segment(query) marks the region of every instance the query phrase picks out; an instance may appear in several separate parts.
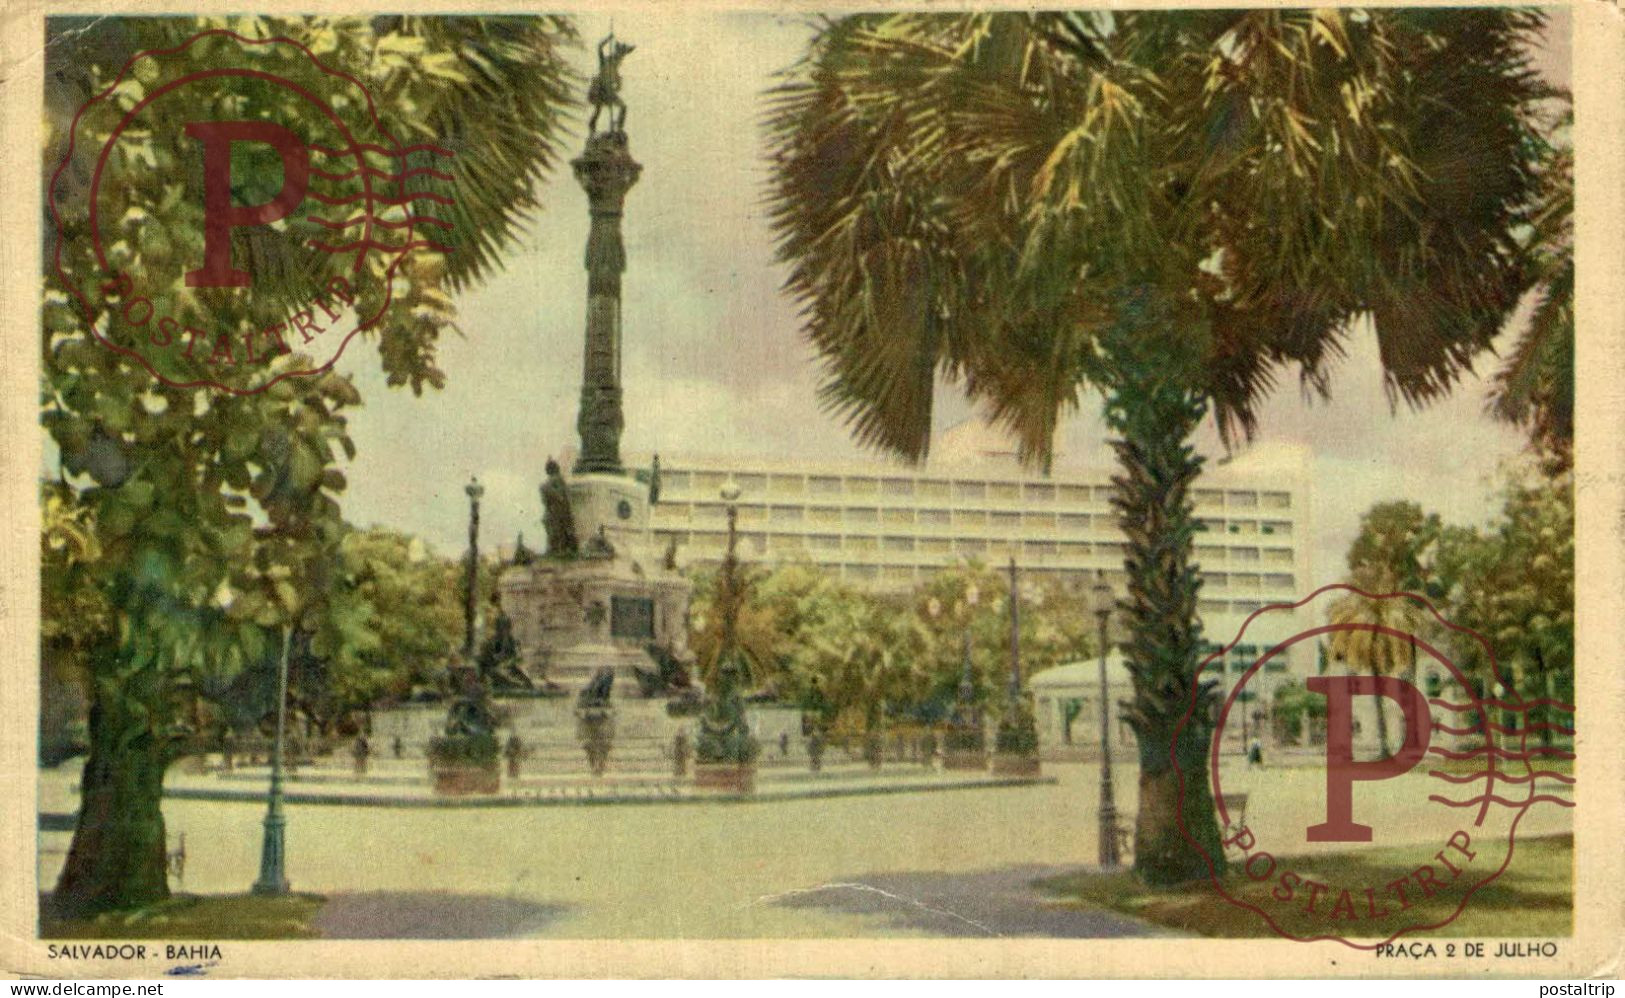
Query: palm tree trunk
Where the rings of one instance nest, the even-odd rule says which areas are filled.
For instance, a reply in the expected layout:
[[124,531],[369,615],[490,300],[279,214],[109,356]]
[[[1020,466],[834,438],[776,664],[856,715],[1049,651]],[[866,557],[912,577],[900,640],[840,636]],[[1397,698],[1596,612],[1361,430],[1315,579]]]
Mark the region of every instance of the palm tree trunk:
[[[1374,702],[1375,707],[1380,757],[1385,758],[1391,755],[1384,702],[1387,697],[1379,696],[1370,697]],[[1368,663],[1371,675],[1375,678],[1380,678],[1381,673],[1374,660]]]
[[165,827],[160,805],[168,750],[154,719],[162,716],[162,681],[159,669],[139,669],[133,677],[113,679],[119,670],[108,668],[95,678],[89,720],[90,751],[82,775],[80,813],[67,859],[50,904],[59,915],[79,916],[106,910],[137,907],[169,898]]
[[1130,635],[1125,652],[1133,683],[1133,698],[1125,714],[1139,742],[1139,809],[1135,826],[1134,869],[1149,884],[1180,883],[1223,872],[1225,865],[1208,777],[1213,692],[1211,681],[1197,679],[1201,635],[1195,612],[1200,581],[1191,561],[1194,524],[1188,491],[1203,462],[1188,441],[1206,412],[1206,404],[1178,359],[1190,349],[1173,314],[1173,301],[1146,290],[1121,311],[1125,317],[1107,347],[1111,389],[1106,404],[1107,424],[1121,436],[1110,441],[1121,467],[1113,501],[1128,542],[1128,597],[1124,604]]

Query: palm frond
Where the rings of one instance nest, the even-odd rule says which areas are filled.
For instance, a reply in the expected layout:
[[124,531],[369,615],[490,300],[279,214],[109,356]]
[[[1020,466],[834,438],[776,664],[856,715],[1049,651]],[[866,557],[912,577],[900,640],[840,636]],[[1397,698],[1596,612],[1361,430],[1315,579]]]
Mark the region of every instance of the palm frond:
[[576,42],[575,28],[566,17],[401,17],[399,31],[428,40],[430,51],[455,54],[438,71],[458,84],[427,89],[419,97],[424,136],[456,154],[447,163],[421,163],[449,170],[453,179],[442,192],[456,201],[435,212],[451,224],[435,236],[453,249],[446,257],[446,279],[454,291],[483,279],[502,266],[502,255],[522,233],[525,224],[541,206],[540,185],[558,166],[571,115],[577,106],[577,77],[566,61],[566,53]]
[[1540,14],[1498,9],[1464,12],[1321,10],[861,16],[833,21],[770,97],[771,203],[789,290],[802,303],[807,335],[826,365],[825,401],[864,442],[918,459],[928,447],[933,379],[947,374],[988,407],[1030,461],[1044,463],[1055,426],[1089,378],[1099,304],[1121,289],[1150,284],[1182,289],[1207,309],[1200,380],[1226,440],[1252,435],[1255,405],[1293,368],[1306,391],[1327,394],[1330,370],[1357,318],[1373,318],[1390,401],[1422,406],[1446,394],[1489,344],[1531,279],[1517,233],[1534,203],[1539,148],[1536,106],[1548,96],[1525,55]]

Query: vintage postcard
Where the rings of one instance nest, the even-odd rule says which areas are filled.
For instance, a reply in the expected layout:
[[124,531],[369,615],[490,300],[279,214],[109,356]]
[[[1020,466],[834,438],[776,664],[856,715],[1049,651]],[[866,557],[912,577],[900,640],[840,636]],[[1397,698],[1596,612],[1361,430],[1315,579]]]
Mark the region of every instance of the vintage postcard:
[[7,974],[64,978],[407,977],[1589,977],[1618,975],[1622,951],[1622,574],[1625,14],[1592,1],[1536,6],[778,8],[745,5],[240,10],[33,4],[5,14],[5,561],[0,953]]

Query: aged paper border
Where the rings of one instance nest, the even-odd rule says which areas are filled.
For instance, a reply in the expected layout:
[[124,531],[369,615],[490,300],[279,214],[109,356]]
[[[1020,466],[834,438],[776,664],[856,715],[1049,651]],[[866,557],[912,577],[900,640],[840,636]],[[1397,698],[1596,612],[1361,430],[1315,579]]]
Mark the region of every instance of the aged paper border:
[[[1253,939],[1047,940],[514,940],[363,942],[225,942],[217,976],[250,978],[693,977],[1037,978],[1410,977],[1618,977],[1625,955],[1625,855],[1619,848],[1619,821],[1625,817],[1625,731],[1615,722],[1625,707],[1625,671],[1619,664],[1625,602],[1625,300],[1625,9],[1610,0],[1571,0],[1576,108],[1579,287],[1577,495],[1578,657],[1577,697],[1586,719],[1576,748],[1585,777],[1577,789],[1575,931],[1552,960],[1385,960],[1339,945]],[[0,934],[0,976],[119,978],[129,973],[116,963],[47,961],[46,944],[36,939],[35,848],[35,730],[37,714],[38,517],[36,483],[41,443],[37,414],[41,175],[39,168],[42,18],[51,13],[189,13],[210,5],[169,0],[91,0],[74,4],[29,0],[0,13],[0,113],[4,119],[0,209],[0,299],[5,302],[0,358],[0,519],[5,529],[0,548]],[[678,9],[678,0],[641,3],[579,0],[557,5],[410,0],[356,2],[260,0],[253,9],[282,13],[400,11],[446,13],[503,10]],[[685,9],[749,9],[808,12],[961,6],[954,4],[713,0],[680,4]],[[1142,0],[1132,6],[1180,6],[1161,0]],[[1026,6],[999,0],[976,7]],[[1255,0],[1222,6],[1268,6]]]

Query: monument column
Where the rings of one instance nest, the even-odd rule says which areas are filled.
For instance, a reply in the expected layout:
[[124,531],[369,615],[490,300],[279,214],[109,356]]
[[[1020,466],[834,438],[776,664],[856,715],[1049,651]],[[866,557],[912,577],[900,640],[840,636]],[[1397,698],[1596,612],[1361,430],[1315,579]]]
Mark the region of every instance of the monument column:
[[585,345],[578,425],[581,447],[573,471],[622,473],[619,445],[624,424],[621,381],[621,276],[625,269],[626,256],[620,229],[625,195],[638,179],[642,167],[629,154],[625,130],[613,128],[589,137],[583,155],[573,161],[575,176],[589,197],[591,224],[585,255],[588,283]]

